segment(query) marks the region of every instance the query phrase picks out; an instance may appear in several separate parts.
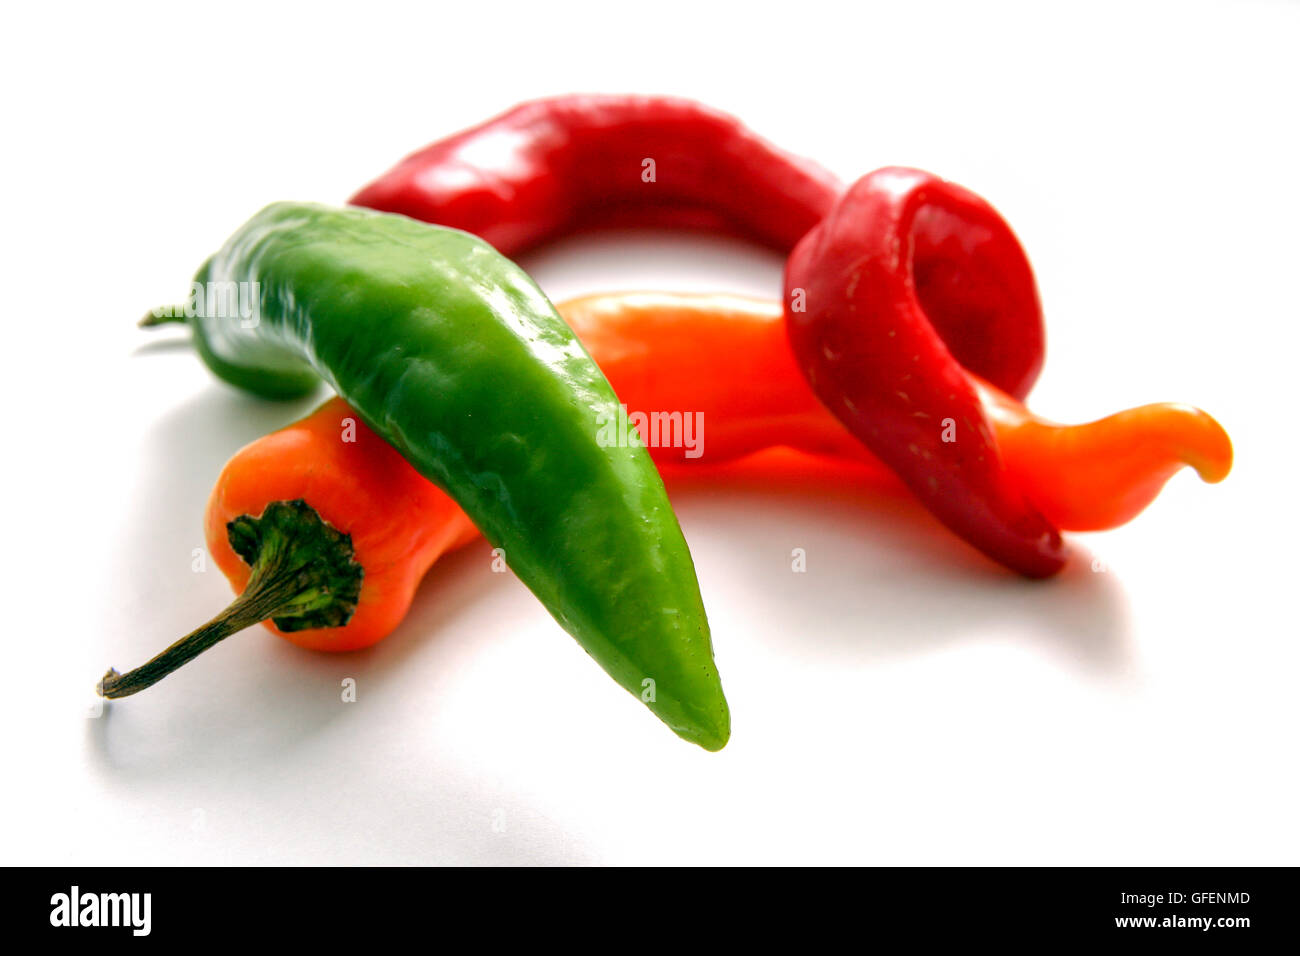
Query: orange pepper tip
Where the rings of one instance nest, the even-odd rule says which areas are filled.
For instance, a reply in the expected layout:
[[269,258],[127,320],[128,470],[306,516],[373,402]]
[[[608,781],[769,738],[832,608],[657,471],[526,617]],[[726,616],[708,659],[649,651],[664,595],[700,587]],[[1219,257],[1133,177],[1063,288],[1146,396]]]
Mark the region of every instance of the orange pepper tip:
[[1211,433],[1215,443],[1213,453],[1206,455],[1206,464],[1197,468],[1202,479],[1211,483],[1216,483],[1225,479],[1232,469],[1234,460],[1234,450],[1231,439],[1220,423],[1207,413],[1200,412],[1207,423],[1207,428]]
[[1131,414],[1144,420],[1145,429],[1153,438],[1168,449],[1169,454],[1195,470],[1200,478],[1207,483],[1219,483],[1229,475],[1233,462],[1233,447],[1230,437],[1217,420],[1201,409],[1180,403],[1163,403],[1144,407],[1120,415]]

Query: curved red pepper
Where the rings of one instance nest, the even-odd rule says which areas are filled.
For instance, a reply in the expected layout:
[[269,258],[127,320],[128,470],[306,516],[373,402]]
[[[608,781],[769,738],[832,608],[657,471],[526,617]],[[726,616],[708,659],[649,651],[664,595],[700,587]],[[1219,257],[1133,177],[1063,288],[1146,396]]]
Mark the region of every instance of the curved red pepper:
[[[739,235],[787,254],[835,205],[844,188],[836,178],[810,161],[776,148],[729,115],[683,98],[626,95],[571,95],[526,102],[495,118],[416,151],[356,194],[350,202],[472,232],[510,257],[578,230],[602,226],[685,227]],[[936,330],[964,366],[1018,399],[1028,394],[1043,360],[1042,318],[1028,263],[1011,233],[995,213],[966,210],[955,221],[943,207],[933,207],[919,217],[910,235],[917,251],[919,294]],[[646,160],[653,160],[653,181],[648,181]]]
[[573,231],[598,226],[682,226],[735,233],[785,253],[830,210],[843,187],[830,173],[765,141],[734,118],[690,100],[658,96],[573,95],[526,102],[493,119],[421,149],[356,194],[350,202],[472,232],[509,257]]
[[[1004,390],[1022,396],[1038,372],[1041,343],[1038,302],[1030,269],[1009,227],[987,203],[969,191],[919,170],[887,167],[861,178],[821,223],[799,243],[787,262],[785,311],[789,338],[805,375],[818,397],[873,453],[897,473],[924,505],[955,533],[998,562],[1032,578],[1049,576],[1064,566],[1065,550],[1059,533],[1008,480],[989,421],[962,366],[992,381],[988,358],[1013,382],[993,381]],[[1036,326],[1040,331],[1037,340],[1023,333]]]

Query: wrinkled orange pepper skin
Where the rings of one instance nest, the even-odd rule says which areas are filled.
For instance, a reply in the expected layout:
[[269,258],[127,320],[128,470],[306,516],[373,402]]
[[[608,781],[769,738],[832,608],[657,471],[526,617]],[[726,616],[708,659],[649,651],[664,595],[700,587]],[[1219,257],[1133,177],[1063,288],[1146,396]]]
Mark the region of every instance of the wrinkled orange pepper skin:
[[[841,463],[838,470],[855,480],[897,481],[816,399],[789,350],[780,303],[734,296],[649,293],[587,296],[557,306],[631,412],[677,411],[703,414],[702,455],[693,458],[683,445],[648,449],[666,476],[698,473],[781,447]],[[333,398],[304,419],[248,445],[230,460],[218,480],[205,515],[209,553],[238,592],[244,588],[249,569],[228,544],[225,524],[242,514],[259,515],[270,501],[304,499],[329,523],[352,536],[356,557],[365,570],[358,610],[347,626],[280,634],[294,643],[313,649],[346,650],[369,646],[389,633],[405,616],[421,578],[440,556],[477,538],[477,530],[447,496],[423,478],[387,444],[367,429],[341,399]],[[972,375],[971,381],[990,420],[1010,479],[1035,507],[1062,530],[1095,531],[1122,525],[1145,508],[1172,474],[1189,464],[1208,482],[1223,480],[1232,465],[1232,446],[1225,431],[1210,415],[1186,405],[1162,404],[1128,410],[1087,425],[1061,426],[1031,414],[1021,403]],[[790,458],[765,456],[776,468],[788,469]]]

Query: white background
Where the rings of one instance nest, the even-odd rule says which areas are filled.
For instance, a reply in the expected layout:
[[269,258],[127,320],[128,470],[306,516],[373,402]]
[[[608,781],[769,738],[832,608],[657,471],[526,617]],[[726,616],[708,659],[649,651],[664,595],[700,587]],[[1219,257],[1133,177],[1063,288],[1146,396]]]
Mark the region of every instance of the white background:
[[[800,3],[711,7],[699,3],[356,6],[221,3],[208,9],[107,5],[3,15],[4,318],[3,705],[4,774],[0,858],[3,863],[870,863],[1297,864],[1296,421],[1299,8],[1284,3],[962,6]],[[404,626],[369,653],[313,656],[256,629],[231,640],[148,692],[86,719],[91,686],[108,665],[133,666],[225,605],[231,594],[219,572],[191,573],[206,497],[222,464],[236,449],[314,406],[265,404],[215,383],[172,328],[150,336],[133,326],[144,310],[181,295],[199,262],[261,205],[280,198],[339,202],[408,151],[534,96],[573,91],[680,93],[731,111],[778,144],[815,158],[848,180],[884,164],[920,165],[981,192],[1012,222],[1035,264],[1049,323],[1048,363],[1030,404],[1046,416],[1079,422],[1147,401],[1184,400],[1211,410],[1236,439],[1237,470],[1219,487],[1180,473],[1150,510],[1124,529],[1079,539],[1080,559],[1057,581],[1032,585],[991,570],[916,509],[844,487],[703,487],[674,494],[695,557],[735,722],[732,744],[714,756],[679,741],[601,673],[512,577],[492,574],[482,542],[435,567]],[[779,260],[731,242],[639,234],[568,242],[524,262],[552,296],[637,287],[779,293]],[[358,702],[340,703],[342,678],[357,679]],[[791,573],[791,548],[807,550],[808,573]]]

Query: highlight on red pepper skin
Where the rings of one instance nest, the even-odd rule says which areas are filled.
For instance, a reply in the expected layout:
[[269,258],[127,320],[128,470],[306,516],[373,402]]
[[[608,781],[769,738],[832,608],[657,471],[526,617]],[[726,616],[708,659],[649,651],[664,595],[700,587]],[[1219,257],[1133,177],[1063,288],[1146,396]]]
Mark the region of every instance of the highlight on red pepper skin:
[[525,102],[482,124],[435,142],[409,156],[352,197],[351,203],[473,232],[510,257],[571,232],[600,226],[683,227],[737,234],[785,253],[831,209],[843,187],[835,177],[812,162],[777,148],[728,115],[687,99],[659,96],[577,94]]
[[[1006,390],[1023,391],[1038,369],[1026,367],[1022,375],[993,377],[968,345],[973,342],[1018,342],[1017,334],[1000,326],[1004,319],[1022,322],[1037,306],[1014,312],[960,309],[963,293],[998,288],[996,267],[974,255],[953,261],[954,275],[966,268],[989,281],[938,283],[941,293],[923,301],[924,252],[935,245],[934,234],[948,228],[959,236],[973,220],[985,235],[1011,235],[994,210],[976,195],[920,170],[886,167],[858,180],[821,224],[801,240],[786,264],[786,324],[792,348],[814,392],[860,441],[902,479],[924,506],[955,533],[994,560],[1029,577],[1048,577],[1063,568],[1067,554],[1059,532],[1009,480],[991,428],[957,353],[976,371]],[[960,257],[969,247],[938,243]],[[953,332],[969,321],[975,329],[963,336]],[[916,242],[917,229],[931,241]],[[1015,287],[1026,289],[1023,273]]]

